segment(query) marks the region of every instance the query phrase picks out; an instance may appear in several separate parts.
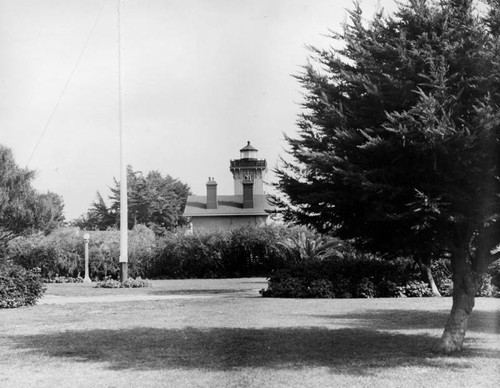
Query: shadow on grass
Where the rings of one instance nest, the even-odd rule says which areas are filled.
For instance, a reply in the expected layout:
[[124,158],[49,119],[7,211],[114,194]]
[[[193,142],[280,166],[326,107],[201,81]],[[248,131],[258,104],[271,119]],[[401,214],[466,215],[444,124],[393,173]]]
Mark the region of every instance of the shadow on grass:
[[[115,370],[129,369],[146,370],[177,369],[201,369],[222,371],[245,367],[272,368],[290,368],[327,367],[339,373],[361,376],[373,373],[376,369],[409,366],[444,368],[465,368],[464,363],[436,356],[429,352],[436,339],[427,335],[406,335],[366,329],[343,329],[312,328],[270,328],[254,329],[232,328],[216,328],[206,329],[188,328],[175,330],[150,328],[137,328],[125,330],[102,330],[74,331],[28,336],[10,336],[11,347],[36,356],[41,354],[56,358],[73,359],[77,362],[105,362],[108,368]],[[492,352],[488,356],[482,352],[480,356],[500,359],[500,355]]]
[[[313,315],[317,318],[326,319],[326,322],[333,322],[339,319],[356,320],[355,327],[368,328],[378,330],[404,330],[427,329],[443,329],[451,312],[449,311],[422,311],[394,309],[386,309],[382,310],[373,310],[356,313],[328,315]],[[468,332],[474,332],[496,334],[500,334],[500,311],[485,311],[477,310],[472,313],[469,324]]]

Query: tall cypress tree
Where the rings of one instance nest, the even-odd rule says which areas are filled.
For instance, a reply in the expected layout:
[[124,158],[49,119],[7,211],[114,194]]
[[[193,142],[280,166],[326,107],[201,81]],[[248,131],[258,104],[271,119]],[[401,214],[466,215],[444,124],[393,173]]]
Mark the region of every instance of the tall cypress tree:
[[298,118],[298,137],[287,137],[291,158],[276,169],[279,180],[277,187],[283,195],[275,199],[287,218],[354,241],[362,249],[391,256],[409,255],[420,261],[446,254],[451,258],[454,284],[453,307],[440,344],[441,351],[449,352],[461,349],[476,290],[480,284],[481,274],[494,259],[491,251],[500,241],[500,81],[499,1],[490,1],[490,12],[482,15],[475,11],[471,0],[443,0],[439,2],[412,0],[389,18],[378,12],[369,22],[364,21],[361,8],[357,3],[342,33],[333,33],[332,38],[345,43],[340,50],[313,49],[313,58],[297,78],[306,91],[303,104],[304,111]]

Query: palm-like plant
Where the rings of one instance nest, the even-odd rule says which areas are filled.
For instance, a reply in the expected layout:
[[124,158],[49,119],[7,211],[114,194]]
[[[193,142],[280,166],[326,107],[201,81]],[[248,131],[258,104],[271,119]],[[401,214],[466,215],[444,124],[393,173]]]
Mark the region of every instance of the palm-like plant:
[[342,246],[342,242],[337,239],[328,239],[319,235],[312,235],[301,230],[296,236],[289,237],[278,244],[284,247],[293,254],[293,256],[302,261],[307,261],[322,260],[333,255],[338,255],[342,254],[335,248],[339,248]]

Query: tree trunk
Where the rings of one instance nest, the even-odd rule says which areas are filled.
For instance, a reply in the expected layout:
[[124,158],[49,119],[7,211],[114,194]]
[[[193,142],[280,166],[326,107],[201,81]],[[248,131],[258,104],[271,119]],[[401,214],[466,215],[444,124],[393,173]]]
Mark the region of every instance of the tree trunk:
[[441,295],[437,286],[434,280],[431,269],[431,265],[420,261],[420,266],[424,276],[426,279],[428,284],[431,289],[433,296],[440,297],[441,297]]
[[454,256],[452,266],[453,273],[452,277],[453,281],[453,305],[443,334],[436,350],[443,353],[447,354],[461,350],[468,325],[470,315],[472,312],[474,305],[475,294],[480,284],[481,275],[473,271],[469,262],[467,262],[465,253],[458,256]]

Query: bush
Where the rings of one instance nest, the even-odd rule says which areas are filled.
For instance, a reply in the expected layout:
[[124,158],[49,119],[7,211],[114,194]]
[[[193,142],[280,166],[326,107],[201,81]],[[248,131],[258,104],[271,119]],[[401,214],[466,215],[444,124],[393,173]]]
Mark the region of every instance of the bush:
[[491,277],[491,284],[496,287],[500,289],[500,258],[489,265],[487,272]]
[[343,275],[335,275],[332,282],[333,284],[333,289],[334,295],[338,298],[351,298],[353,295],[351,291],[353,289],[351,280]]
[[122,283],[122,287],[125,288],[144,288],[151,287],[151,283],[146,279],[143,279],[139,277],[135,279],[129,278]]
[[[432,261],[431,267],[431,271],[435,282],[437,287],[441,294],[441,295],[445,295],[449,291],[449,287],[452,273],[450,260],[446,258],[440,258],[440,259]],[[443,288],[445,293],[441,292],[441,288]]]
[[495,292],[494,287],[491,282],[492,276],[486,273],[482,275],[482,283],[480,287],[476,292],[475,296],[478,297],[491,297]]
[[443,279],[439,285],[438,286],[439,291],[442,296],[452,296],[453,290],[453,282],[451,278],[447,278],[449,279]]
[[[284,248],[278,244],[289,232],[288,228],[280,226],[253,227],[247,226],[229,231],[225,231],[188,234],[183,230],[167,233],[163,236],[157,238],[153,231],[143,225],[137,225],[129,234],[129,247],[128,270],[131,277],[166,278],[206,278],[266,276],[272,271],[284,267],[287,258]],[[84,273],[84,249],[83,232],[76,228],[62,228],[46,236],[38,235],[17,238],[9,244],[8,258],[26,268],[40,267],[44,279],[52,282],[56,280],[82,277]],[[90,277],[94,279],[119,278],[120,232],[115,230],[109,231],[90,231],[89,254]]]
[[405,286],[400,289],[401,293],[408,297],[428,297],[432,296],[432,292],[428,285],[425,282],[417,280],[410,280]]
[[52,279],[59,276],[70,277],[77,277],[79,272],[83,272],[83,240],[77,228],[62,228],[54,231],[47,236],[41,234],[25,237],[19,237],[11,241],[8,246],[8,258],[14,263],[20,265],[26,269],[35,268],[40,268],[41,276],[46,279]]
[[286,276],[284,276],[279,278],[275,278],[273,282],[269,281],[269,286],[267,290],[262,289],[260,292],[262,296],[267,297],[294,298],[302,298],[306,297],[307,293],[307,288],[305,285],[303,280],[297,278]]
[[[420,271],[411,259],[404,258],[388,261],[369,255],[360,254],[348,246],[344,246],[341,253],[319,260],[309,260],[299,263],[291,263],[286,269],[274,272],[268,279],[268,289],[261,292],[262,296],[273,297],[326,297],[349,298],[353,296],[363,298],[383,297],[426,296],[431,294],[429,287],[420,278]],[[320,288],[311,285],[322,284]]]
[[79,276],[75,278],[71,277],[59,276],[57,276],[51,279],[45,279],[44,281],[48,283],[83,283],[84,279]]
[[308,291],[309,297],[314,298],[335,298],[335,294],[333,290],[333,283],[330,281],[321,279],[311,281],[309,288],[308,286]]
[[[83,232],[76,228],[62,228],[52,232],[49,236],[37,235],[25,237],[19,237],[10,242],[8,248],[8,258],[13,262],[27,268],[39,267],[43,278],[50,282],[54,282],[58,279],[77,279],[82,277],[84,273],[84,247]],[[120,232],[115,230],[109,231],[90,231],[89,252],[89,276],[94,279],[103,279],[109,276],[115,278],[119,277]],[[129,234],[129,272],[132,277],[141,276],[146,277],[153,258],[155,254],[155,237],[153,231],[142,225],[137,225]]]
[[331,281],[323,279],[318,279],[310,280],[303,278],[293,277],[288,270],[281,270],[275,272],[272,277],[273,280],[269,282],[269,286],[267,290],[260,290],[261,295],[268,297],[295,298],[334,298],[335,294],[333,290],[333,284]]
[[399,286],[394,282],[390,280],[383,280],[378,284],[377,288],[379,297],[405,297],[404,290],[403,292],[402,287]]
[[356,296],[362,298],[373,298],[377,296],[377,290],[375,284],[368,278],[363,278],[358,284],[356,288]]
[[103,280],[96,283],[94,287],[97,288],[120,288],[122,287],[122,283],[119,281],[115,279],[109,278],[107,278]]
[[143,279],[139,277],[135,279],[129,278],[122,283],[120,281],[110,278],[104,280],[96,283],[94,287],[97,288],[141,288],[150,287],[151,283],[147,280]]
[[0,308],[12,308],[36,304],[37,300],[40,299],[45,291],[45,287],[39,275],[39,271],[38,269],[34,271],[27,270],[17,265],[12,265],[4,263],[0,263]]
[[286,227],[255,227],[246,226],[229,231],[199,232],[194,234],[170,233],[158,240],[157,254],[153,260],[147,277],[174,278],[214,278],[266,276],[274,270],[285,267],[286,258],[285,249],[277,244],[288,231]]

